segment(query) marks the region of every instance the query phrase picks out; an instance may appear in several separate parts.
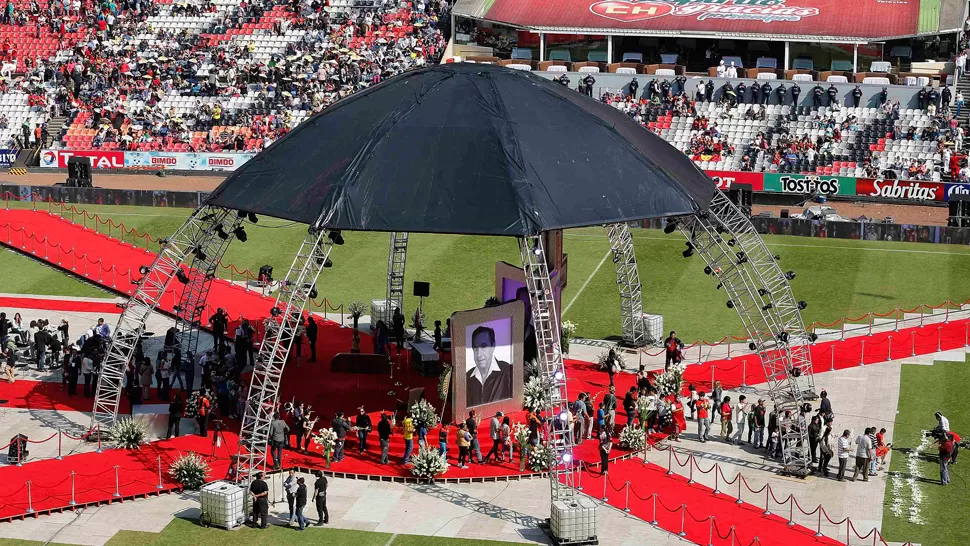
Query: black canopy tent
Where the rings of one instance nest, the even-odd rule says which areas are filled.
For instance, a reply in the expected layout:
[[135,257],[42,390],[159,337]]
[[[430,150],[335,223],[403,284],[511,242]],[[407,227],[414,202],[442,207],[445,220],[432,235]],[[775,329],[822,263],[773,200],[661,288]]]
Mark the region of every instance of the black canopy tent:
[[307,121],[234,172],[210,195],[209,204],[335,229],[520,236],[551,230],[692,213],[709,205],[715,188],[711,180],[680,152],[615,109],[527,72],[480,64],[445,64],[405,73],[336,103]]

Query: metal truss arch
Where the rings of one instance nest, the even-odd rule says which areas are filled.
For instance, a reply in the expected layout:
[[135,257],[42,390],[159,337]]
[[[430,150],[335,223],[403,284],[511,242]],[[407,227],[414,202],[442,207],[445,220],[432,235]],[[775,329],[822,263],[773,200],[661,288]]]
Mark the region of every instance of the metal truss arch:
[[705,270],[727,294],[726,304],[736,311],[762,364],[767,380],[768,393],[774,405],[782,434],[783,471],[800,476],[809,473],[811,463],[804,402],[816,398],[810,354],[807,345],[811,339],[801,318],[799,304],[795,302],[789,283],[790,278],[781,269],[748,218],[721,192],[717,191],[708,210],[686,217],[674,220],[687,239],[686,258],[696,253],[705,261]]
[[624,223],[605,225],[607,230],[620,298],[620,310],[622,329],[622,338],[625,342],[634,347],[644,347],[650,342],[643,319],[642,288],[640,281],[632,236],[628,225]]
[[142,277],[136,282],[137,288],[126,304],[112,334],[99,372],[92,418],[92,428],[99,427],[103,430],[110,428],[116,420],[127,366],[134,354],[135,348],[149,318],[153,313],[173,280],[178,277],[187,280],[187,273],[181,268],[190,254],[199,254],[198,250],[207,248],[207,243],[215,234],[226,218],[236,212],[229,209],[207,206],[198,208],[173,235],[163,240],[163,244],[151,265],[141,268]]

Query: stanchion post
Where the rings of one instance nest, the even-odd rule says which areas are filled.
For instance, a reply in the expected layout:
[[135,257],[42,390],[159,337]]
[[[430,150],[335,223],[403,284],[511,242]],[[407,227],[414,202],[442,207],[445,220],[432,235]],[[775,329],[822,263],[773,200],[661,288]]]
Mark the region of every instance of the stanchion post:
[[736,504],[743,504],[742,497],[742,485],[743,479],[738,474],[737,478],[738,484],[738,496],[737,494]]
[[115,477],[115,482],[116,488],[112,496],[114,498],[120,498],[119,469],[119,465],[114,465]]
[[732,336],[728,334],[727,339],[727,359],[730,360],[731,356],[731,346]]
[[787,523],[788,527],[794,526],[795,524],[793,517],[794,503],[794,495],[790,495],[789,498],[790,510],[789,519]]
[[[583,487],[581,483],[581,477],[583,473],[583,468],[584,464],[583,461],[579,461],[579,471],[577,474],[577,485],[576,489],[579,491],[583,491]],[[391,366],[392,370],[392,374],[393,372],[393,366]]]
[[77,504],[75,496],[75,477],[76,473],[72,470],[70,475],[71,481],[71,499],[68,505],[74,506]]
[[62,452],[62,438],[61,431],[59,428],[57,432],[58,444],[58,454],[55,460],[61,460],[63,459]]
[[911,334],[912,342],[912,349],[911,356],[916,356],[916,344],[915,337],[916,333],[913,329]]
[[29,479],[26,483],[27,489],[28,503],[28,507],[26,510],[26,514],[31,514],[35,511],[32,506],[32,491],[31,482]]
[[625,488],[626,486],[625,499],[625,506],[623,510],[623,511],[627,513],[631,512],[631,510],[629,506],[629,495],[631,483],[630,481],[626,481]]
[[888,335],[888,349],[887,360],[889,361],[893,361],[891,352],[892,346],[892,339],[893,341],[892,335]]
[[698,358],[697,363],[701,363],[703,359],[703,345],[701,341],[698,341]]
[[720,471],[719,467],[717,463],[715,463],[714,473],[715,475],[715,486],[713,490],[713,495],[720,495],[719,486],[719,475]]
[[157,458],[158,464],[158,474],[159,482],[157,486],[156,485],[156,489],[160,490],[164,489],[164,486],[162,480],[162,470],[161,459],[160,454]]
[[845,317],[843,316],[840,321],[841,322],[840,331],[840,340],[844,341],[845,337]]
[[714,518],[713,516],[709,516],[709,537],[708,546],[713,546],[714,523]]
[[747,388],[746,379],[746,359],[742,359],[742,383],[741,385],[743,388]]
[[[715,381],[715,374],[716,366],[713,362],[711,365],[711,391],[713,392]],[[970,330],[968,330],[968,339],[970,339]]]
[[920,306],[920,326],[922,327],[924,324],[924,306],[922,303]]
[[765,506],[763,513],[764,516],[768,516],[772,514],[769,508],[770,496],[771,492],[770,491],[770,486],[766,485],[765,490],[766,495]]
[[860,339],[861,347],[860,357],[860,361],[859,365],[864,367],[864,357],[865,341],[863,338],[861,341]]
[[673,451],[672,446],[668,446],[668,469],[666,473],[666,475],[671,475],[673,474],[672,467]]
[[942,326],[938,326],[938,343],[937,352],[938,352],[942,351],[941,346]]
[[899,327],[899,310],[897,307],[894,311],[895,322],[894,327],[894,331],[898,331]]
[[657,514],[657,493],[652,494],[653,515],[652,519],[649,523],[652,525],[656,526],[658,525]]
[[868,313],[869,319],[869,331],[868,336],[872,337],[873,323],[874,319],[872,313],[870,313],[872,312]]
[[818,509],[818,515],[817,530],[815,536],[816,537],[820,537],[824,536],[822,532],[821,531],[822,509],[820,506]]
[[834,356],[835,350],[835,345],[834,343],[830,346],[831,348],[831,360],[830,371],[835,371],[835,354]]
[[948,324],[949,322],[949,313],[951,302],[950,300],[947,300],[945,313],[944,324]]
[[965,326],[965,347],[970,347],[970,321],[968,321]]
[[681,509],[681,529],[677,536],[686,537],[685,527],[686,509],[686,504],[682,504]]

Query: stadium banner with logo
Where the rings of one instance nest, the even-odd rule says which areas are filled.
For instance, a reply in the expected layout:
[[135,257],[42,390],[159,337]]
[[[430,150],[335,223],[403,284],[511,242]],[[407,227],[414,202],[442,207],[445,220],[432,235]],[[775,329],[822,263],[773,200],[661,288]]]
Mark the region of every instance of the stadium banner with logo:
[[764,174],[764,192],[775,192],[801,194],[808,194],[817,193],[827,195],[847,195],[852,196],[856,195],[856,178],[816,175],[782,174]]
[[197,153],[116,151],[94,150],[85,151],[73,150],[43,150],[40,157],[40,166],[47,168],[67,168],[68,160],[72,157],[91,157],[92,168],[100,169],[149,168],[177,170],[216,171],[232,171],[256,155],[249,153]]
[[945,184],[946,192],[946,200],[948,201],[952,199],[955,195],[966,195],[970,198],[970,184]]
[[638,31],[727,34],[734,33],[781,36],[809,36],[829,38],[879,38],[917,34],[920,6],[919,0],[858,0],[854,2],[834,0],[666,0],[493,0],[489,2],[459,2],[455,9],[455,14],[507,24],[528,29],[563,29],[564,33],[617,30],[634,34]]
[[125,167],[154,168],[161,168],[175,170],[232,171],[256,155],[249,153],[185,153],[153,151],[149,152],[124,152]]
[[125,152],[119,151],[91,150],[87,151],[71,150],[43,150],[40,155],[40,166],[46,168],[57,168],[66,169],[68,165],[68,160],[72,157],[87,157],[91,158],[92,168],[101,169],[121,169],[125,167],[125,160],[124,156]]
[[763,173],[755,172],[740,172],[724,171],[708,170],[704,172],[714,180],[718,188],[722,190],[729,190],[733,184],[747,184],[751,186],[753,192],[760,192],[764,191],[764,177]]
[[158,190],[124,190],[97,188],[81,188],[62,186],[37,186],[6,184],[0,184],[0,194],[7,194],[23,201],[83,204],[194,208],[200,206],[208,196],[208,192],[189,192]]
[[905,180],[865,179],[858,179],[856,185],[856,195],[863,197],[910,201],[945,201],[947,195],[945,184],[933,182]]
[[0,149],[0,167],[9,167],[15,162],[20,150],[18,149]]

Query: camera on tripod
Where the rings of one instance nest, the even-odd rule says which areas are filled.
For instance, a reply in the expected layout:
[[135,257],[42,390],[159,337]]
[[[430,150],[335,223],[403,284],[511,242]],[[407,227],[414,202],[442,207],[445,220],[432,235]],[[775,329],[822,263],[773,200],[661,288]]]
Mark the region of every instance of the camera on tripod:
[[938,428],[932,430],[924,431],[924,437],[931,437],[937,440],[942,442],[946,440],[948,436],[948,433]]
[[225,424],[223,420],[222,420],[217,419],[213,421],[214,424],[212,429],[216,432],[220,432],[224,425]]

